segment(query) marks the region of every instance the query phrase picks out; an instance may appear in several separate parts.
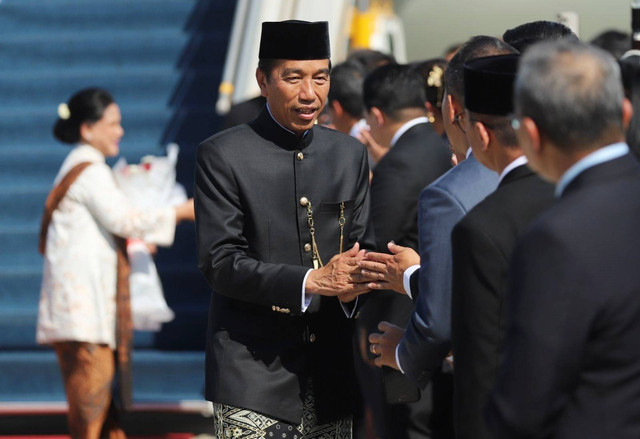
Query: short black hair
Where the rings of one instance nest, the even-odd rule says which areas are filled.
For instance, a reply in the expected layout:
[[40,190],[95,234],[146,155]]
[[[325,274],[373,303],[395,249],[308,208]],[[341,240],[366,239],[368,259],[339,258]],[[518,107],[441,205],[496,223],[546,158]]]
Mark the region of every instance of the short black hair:
[[453,95],[460,103],[464,103],[464,64],[472,59],[494,55],[509,54],[518,54],[516,49],[495,37],[481,35],[472,37],[469,41],[465,43],[451,60],[448,65],[445,74],[445,86],[448,93]]
[[616,59],[620,59],[624,53],[631,49],[631,40],[629,34],[615,29],[610,29],[599,34],[590,41],[591,44],[604,50],[612,55]]
[[347,57],[347,61],[355,62],[361,65],[365,72],[367,74],[381,66],[392,63],[397,63],[393,55],[384,53],[377,50],[367,49],[361,49],[353,52]]
[[364,102],[368,111],[375,106],[392,118],[397,117],[397,112],[401,110],[412,108],[419,108],[426,111],[425,104],[426,97],[421,76],[413,69],[409,65],[392,64],[388,64],[378,68],[369,74],[365,79],[363,89]]
[[337,101],[348,114],[358,118],[362,117],[364,112],[363,87],[365,72],[359,64],[347,61],[339,64],[334,67],[331,72],[330,88],[328,96],[328,101]]
[[562,39],[566,38],[573,41],[578,41],[578,37],[574,34],[570,28],[563,24],[556,22],[540,20],[523,24],[508,30],[503,35],[503,41],[515,48],[523,54],[529,47],[537,42]]

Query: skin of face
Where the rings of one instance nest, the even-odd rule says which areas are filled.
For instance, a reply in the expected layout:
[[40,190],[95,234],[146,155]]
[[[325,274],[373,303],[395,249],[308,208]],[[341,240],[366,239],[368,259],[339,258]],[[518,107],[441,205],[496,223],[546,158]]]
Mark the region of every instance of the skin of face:
[[81,134],[84,141],[98,150],[106,157],[110,157],[117,156],[119,152],[119,143],[124,134],[124,130],[121,124],[121,115],[119,107],[115,103],[111,103],[106,108],[101,119],[92,123],[84,123],[81,128]]
[[327,100],[330,85],[329,68],[329,59],[322,60],[280,60],[272,70],[269,78],[258,68],[256,76],[262,95],[267,98],[269,108],[274,119],[286,128],[299,135],[313,127],[315,121],[321,112]]

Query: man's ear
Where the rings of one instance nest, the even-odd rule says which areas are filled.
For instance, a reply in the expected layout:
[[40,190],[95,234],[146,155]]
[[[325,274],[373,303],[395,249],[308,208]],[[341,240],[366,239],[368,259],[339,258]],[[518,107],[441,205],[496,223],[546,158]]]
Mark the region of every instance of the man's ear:
[[482,122],[469,120],[470,124],[471,124],[473,129],[481,140],[482,142],[482,150],[487,151],[490,141],[490,134],[487,128]]
[[622,112],[622,119],[624,131],[626,132],[629,126],[634,111],[631,102],[626,98],[623,99]]
[[452,126],[455,121],[455,116],[459,113],[458,108],[459,106],[456,101],[451,94],[448,94],[444,97],[447,101],[447,105],[442,105],[443,113],[443,118],[448,121]]
[[330,100],[329,104],[337,117],[342,117],[344,110],[340,102],[336,100]]
[[256,68],[256,79],[261,92],[261,95],[266,98],[268,94],[267,91],[267,84],[268,80],[264,72],[260,68]]
[[377,107],[372,107],[369,111],[370,115],[374,118],[378,126],[379,126],[383,125],[386,119],[386,118],[383,112]]
[[528,117],[524,117],[520,122],[520,129],[526,137],[531,150],[534,154],[538,155],[542,152],[543,148],[542,136],[537,126],[533,120]]

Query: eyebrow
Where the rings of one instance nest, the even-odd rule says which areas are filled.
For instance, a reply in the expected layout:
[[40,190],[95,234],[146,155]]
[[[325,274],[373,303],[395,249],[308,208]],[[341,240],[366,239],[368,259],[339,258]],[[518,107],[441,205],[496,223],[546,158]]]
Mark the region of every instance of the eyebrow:
[[[290,74],[298,74],[303,75],[304,72],[300,69],[288,68],[289,69],[285,69],[282,73],[282,77]],[[327,76],[330,72],[328,68],[323,68],[313,73],[313,77],[314,76],[318,74],[327,74]]]

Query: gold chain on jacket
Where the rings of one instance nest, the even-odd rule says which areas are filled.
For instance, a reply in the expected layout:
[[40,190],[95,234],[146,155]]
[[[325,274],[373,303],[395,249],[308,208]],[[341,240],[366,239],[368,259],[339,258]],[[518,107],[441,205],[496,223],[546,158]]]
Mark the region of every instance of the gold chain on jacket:
[[[312,206],[311,201],[308,201],[306,205],[308,218],[307,222],[310,232],[312,244],[312,259],[314,268],[317,269],[324,266],[318,248],[315,236],[315,231]],[[346,221],[344,215],[345,205],[343,201],[340,206],[340,215],[338,219],[339,231],[340,229],[339,238],[339,253],[342,253],[343,249],[344,235],[344,226]]]

